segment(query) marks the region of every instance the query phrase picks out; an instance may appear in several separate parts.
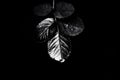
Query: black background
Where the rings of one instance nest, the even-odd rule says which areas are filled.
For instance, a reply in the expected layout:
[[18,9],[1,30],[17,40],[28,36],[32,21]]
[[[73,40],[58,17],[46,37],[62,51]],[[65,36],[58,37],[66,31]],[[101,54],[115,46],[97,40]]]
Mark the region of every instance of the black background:
[[[110,19],[109,10],[111,10],[111,7],[106,7],[107,2],[84,1],[76,0],[66,0],[74,5],[76,10],[75,13],[83,20],[85,27],[85,31],[84,29],[83,33],[78,36],[74,37],[71,37],[72,47],[72,53],[65,63],[61,64],[51,59],[47,53],[47,48],[46,43],[39,43],[39,41],[35,39],[36,37],[35,33],[36,35],[35,29],[38,22],[47,17],[39,17],[35,15],[34,15],[32,11],[34,6],[40,3],[49,2],[52,4],[52,0],[47,0],[49,1],[43,0],[33,0],[27,1],[17,1],[12,4],[14,5],[11,4],[9,11],[7,6],[7,11],[9,14],[9,16],[7,12],[7,18],[4,19],[8,20],[11,24],[12,23],[10,28],[11,32],[7,37],[8,45],[6,46],[10,49],[5,51],[12,52],[9,54],[5,54],[8,60],[6,61],[10,64],[8,66],[16,70],[14,71],[19,72],[26,75],[35,73],[39,74],[46,75],[54,74],[54,76],[58,77],[62,75],[62,77],[66,77],[66,75],[70,75],[72,78],[76,79],[82,79],[80,78],[89,79],[96,79],[103,78],[103,72],[106,79],[107,80],[109,80],[106,78],[114,78],[114,77],[116,70],[116,64],[117,59],[115,45],[116,47],[116,37],[114,31],[113,33],[113,28],[111,28],[112,23],[108,28],[109,21],[108,18]],[[59,72],[64,73],[58,76],[56,73],[60,74],[59,73]],[[112,77],[108,77],[111,76],[112,74]]]

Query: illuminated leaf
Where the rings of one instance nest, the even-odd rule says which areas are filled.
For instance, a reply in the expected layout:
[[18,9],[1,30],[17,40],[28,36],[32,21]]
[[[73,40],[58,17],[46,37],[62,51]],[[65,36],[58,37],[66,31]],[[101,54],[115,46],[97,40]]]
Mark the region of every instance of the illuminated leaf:
[[48,52],[51,58],[52,58],[58,61],[63,62],[65,61],[65,57],[66,59],[69,55],[71,51],[70,52],[70,48],[68,44],[67,43],[68,40],[57,32],[55,36],[49,41],[48,42]]
[[49,27],[52,25],[53,21],[53,19],[52,18],[48,18],[40,22],[37,26],[39,34],[40,40],[43,39],[45,40],[48,36],[49,31]]

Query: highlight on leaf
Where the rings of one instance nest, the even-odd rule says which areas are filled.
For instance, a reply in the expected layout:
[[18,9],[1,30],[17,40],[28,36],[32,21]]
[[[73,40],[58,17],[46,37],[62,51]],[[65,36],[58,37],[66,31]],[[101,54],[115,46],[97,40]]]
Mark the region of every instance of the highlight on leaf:
[[53,24],[53,19],[52,18],[48,18],[40,22],[37,26],[38,31],[40,39],[46,39],[48,36],[49,31],[49,27]]
[[83,23],[81,19],[77,18],[76,20],[76,18],[72,20],[67,23],[68,22],[64,22],[62,26],[64,30],[63,30],[65,34],[69,35],[70,36],[76,36],[83,32],[84,28],[85,28]]
[[68,24],[70,25],[66,24],[65,25],[66,30],[65,30],[68,35],[72,36],[76,36],[83,32],[84,28],[78,27],[74,25],[72,25]]
[[70,49],[67,43],[67,39],[66,38],[62,36],[57,32],[55,36],[49,41],[48,42],[48,52],[51,58],[52,58],[58,61],[64,61],[65,59],[66,58],[67,58],[70,53]]

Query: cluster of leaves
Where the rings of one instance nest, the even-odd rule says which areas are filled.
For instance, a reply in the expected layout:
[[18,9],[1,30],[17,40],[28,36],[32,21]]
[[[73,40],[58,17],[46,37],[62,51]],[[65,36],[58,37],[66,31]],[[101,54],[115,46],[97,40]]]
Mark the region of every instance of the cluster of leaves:
[[[83,24],[81,20],[79,19],[75,19],[75,20],[68,23],[62,22],[59,23],[58,21],[58,23],[59,27],[56,26],[56,28],[53,28],[52,24],[54,23],[54,19],[52,18],[47,18],[43,20],[37,25],[37,28],[39,32],[39,36],[40,40],[44,40],[43,41],[47,40],[48,54],[49,52],[50,57],[58,61],[63,62],[65,61],[65,58],[67,58],[71,52],[71,47],[70,43],[71,44],[69,39],[62,35],[63,34],[65,34],[71,36],[75,36],[79,34],[83,31],[84,27],[85,26],[81,24]],[[59,3],[57,7],[61,9],[60,11],[61,11],[63,17],[63,14],[69,16],[74,12],[74,9],[72,5],[71,4],[63,3]],[[38,14],[40,15],[42,14],[39,12],[43,12],[42,13],[44,15],[49,13],[50,11],[49,6],[45,5],[43,6],[37,7],[35,8],[36,12],[38,9],[37,15]],[[48,38],[51,34],[52,36],[52,37],[48,39]],[[39,11],[39,9],[42,9],[41,10]],[[66,17],[65,15],[64,17]],[[42,10],[44,10],[42,11],[41,11]]]

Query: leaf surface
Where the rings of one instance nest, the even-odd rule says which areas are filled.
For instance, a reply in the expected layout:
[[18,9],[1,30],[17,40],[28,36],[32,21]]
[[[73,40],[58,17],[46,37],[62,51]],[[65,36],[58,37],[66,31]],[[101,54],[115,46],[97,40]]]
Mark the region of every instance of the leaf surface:
[[48,52],[51,58],[53,58],[58,61],[62,61],[61,62],[65,60],[66,57],[67,59],[67,55],[68,56],[70,52],[70,48],[68,44],[67,43],[68,40],[57,32],[55,36],[49,41],[48,42]]
[[39,34],[40,41],[41,40],[45,40],[48,36],[49,31],[49,27],[53,24],[53,19],[52,18],[49,18],[45,19],[38,24],[37,26]]

